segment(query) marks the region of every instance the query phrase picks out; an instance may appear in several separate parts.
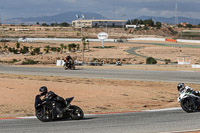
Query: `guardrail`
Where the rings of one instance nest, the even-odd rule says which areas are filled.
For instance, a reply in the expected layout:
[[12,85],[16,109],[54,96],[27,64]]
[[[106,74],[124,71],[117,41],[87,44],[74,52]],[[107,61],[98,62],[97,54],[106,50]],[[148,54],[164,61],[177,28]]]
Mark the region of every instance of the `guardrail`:
[[[81,41],[81,39],[73,38],[20,38],[19,37],[18,42],[27,42],[42,41],[66,41],[77,42]],[[130,38],[126,40],[129,41],[134,41],[138,40],[143,41],[165,41],[163,42],[167,41],[178,42],[195,43],[200,43],[200,40],[190,40],[180,39],[176,39],[160,38]],[[117,42],[120,40],[118,39],[106,39],[105,42]],[[96,39],[86,39],[86,41],[89,40],[87,41],[94,42],[99,42],[102,40]]]

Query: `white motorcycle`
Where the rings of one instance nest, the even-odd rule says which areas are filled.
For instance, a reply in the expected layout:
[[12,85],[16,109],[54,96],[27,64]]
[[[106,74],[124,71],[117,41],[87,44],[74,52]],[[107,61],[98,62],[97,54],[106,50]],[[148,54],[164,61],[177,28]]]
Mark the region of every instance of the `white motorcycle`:
[[192,91],[185,89],[182,91],[181,91],[179,95],[177,100],[179,101],[177,102],[180,102],[181,107],[185,112],[189,113],[193,112],[200,111],[200,97],[193,94],[193,91]]

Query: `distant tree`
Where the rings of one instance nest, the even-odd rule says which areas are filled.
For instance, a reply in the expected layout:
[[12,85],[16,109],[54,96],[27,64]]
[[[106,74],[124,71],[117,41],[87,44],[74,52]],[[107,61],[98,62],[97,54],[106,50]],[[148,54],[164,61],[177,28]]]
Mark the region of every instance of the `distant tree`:
[[193,25],[191,24],[187,24],[186,27],[189,28],[193,28]]
[[50,50],[54,52],[58,51],[57,50],[57,47],[51,47]]
[[19,49],[20,47],[20,43],[18,41],[16,44],[16,48]]
[[4,50],[7,51],[8,47],[7,45],[4,45]]
[[59,24],[61,25],[59,26],[64,27],[69,27],[69,24],[65,22]]
[[80,50],[80,44],[77,44],[77,51]]
[[25,54],[29,52],[29,47],[25,46],[22,46],[24,47],[20,49],[20,53]]
[[65,53],[67,49],[67,45],[64,46],[65,51]]
[[41,53],[40,52],[40,47],[35,48],[33,49],[34,55],[37,54]]
[[178,24],[178,27],[184,27],[180,24]]
[[138,19],[134,19],[132,22],[132,24],[137,25],[139,24],[139,20]]
[[141,18],[139,21],[139,24],[144,24],[143,20]]
[[73,48],[74,53],[77,46],[75,43],[73,43],[68,45],[68,50],[71,51],[72,51]]
[[50,26],[54,27],[56,25],[53,23],[51,23]]
[[33,48],[34,47],[30,46],[30,52],[32,52]]
[[55,23],[51,23],[50,26],[55,27],[55,26],[59,26],[59,24]]
[[156,58],[155,60],[153,57],[149,57],[147,58],[146,59],[146,64],[157,64]]
[[145,26],[149,26],[154,27],[154,21],[152,19],[148,19],[143,21],[145,25]]
[[57,51],[58,54],[61,50],[61,48],[57,48],[56,52]]
[[40,25],[40,23],[38,22],[36,22],[36,25]]
[[162,25],[161,22],[156,22],[156,28],[159,29],[160,29]]
[[49,53],[50,47],[49,45],[46,45],[44,51],[47,53]]
[[86,41],[88,46],[88,51],[89,49],[89,40]]
[[64,44],[60,44],[61,52],[61,54],[62,52],[63,54]]
[[42,23],[42,26],[48,26],[48,24],[44,23]]
[[131,20],[129,20],[125,23],[128,25],[132,24],[131,23]]

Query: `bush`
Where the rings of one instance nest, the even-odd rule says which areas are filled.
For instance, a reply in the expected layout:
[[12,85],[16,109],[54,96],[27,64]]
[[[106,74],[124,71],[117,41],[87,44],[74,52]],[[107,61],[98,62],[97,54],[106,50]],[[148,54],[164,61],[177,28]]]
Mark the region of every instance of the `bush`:
[[22,65],[35,64],[36,64],[40,61],[35,61],[30,59],[26,59],[28,60],[22,62]]
[[170,59],[165,59],[165,64],[168,64],[172,61]]
[[7,62],[10,63],[14,63],[18,61],[17,59],[12,59],[14,60]]
[[116,46],[103,46],[105,47],[99,46],[95,46],[92,48],[98,48],[102,49],[109,48],[114,48]]
[[51,47],[51,51],[56,52],[57,51],[57,47]]
[[146,60],[146,64],[157,64],[157,61],[152,57],[148,57]]

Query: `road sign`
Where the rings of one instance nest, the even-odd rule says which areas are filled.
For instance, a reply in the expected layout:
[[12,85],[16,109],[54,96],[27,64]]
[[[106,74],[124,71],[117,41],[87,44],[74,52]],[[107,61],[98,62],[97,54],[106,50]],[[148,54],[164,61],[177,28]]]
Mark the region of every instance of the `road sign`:
[[97,36],[99,40],[100,39],[102,43],[102,47],[104,47],[104,40],[108,38],[108,34],[104,32],[100,32],[100,34],[99,32]]

